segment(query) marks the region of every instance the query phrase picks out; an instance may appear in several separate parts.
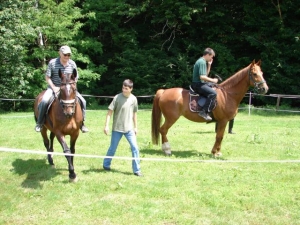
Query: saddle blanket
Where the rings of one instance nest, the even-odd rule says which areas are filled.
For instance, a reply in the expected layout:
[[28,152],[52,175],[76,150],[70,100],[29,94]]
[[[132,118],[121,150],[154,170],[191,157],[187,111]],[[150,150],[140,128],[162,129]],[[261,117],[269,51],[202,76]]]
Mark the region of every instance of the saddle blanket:
[[195,95],[190,93],[189,96],[190,94],[190,98],[189,105],[190,111],[194,112],[198,112],[202,109],[201,108],[198,103],[199,97],[199,95]]

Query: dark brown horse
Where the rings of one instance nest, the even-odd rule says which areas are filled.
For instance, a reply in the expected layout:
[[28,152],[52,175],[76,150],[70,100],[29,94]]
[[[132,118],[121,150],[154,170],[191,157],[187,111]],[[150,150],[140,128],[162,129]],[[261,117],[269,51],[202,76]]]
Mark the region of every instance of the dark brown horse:
[[[215,156],[221,156],[221,144],[227,122],[235,117],[240,103],[250,86],[254,86],[255,90],[260,94],[264,94],[268,92],[268,87],[263,77],[263,74],[260,67],[261,61],[255,63],[255,59],[251,64],[238,72],[220,84],[216,90],[217,92],[217,106],[212,112],[214,120],[218,122],[216,137],[216,140],[211,152]],[[171,148],[167,138],[167,134],[169,129],[178,119],[181,115],[190,120],[196,122],[207,122],[195,112],[192,112],[189,107],[189,90],[181,88],[172,88],[170,89],[161,89],[157,91],[153,102],[152,115],[152,140],[153,144],[158,144],[159,140],[159,134],[161,134],[162,140],[162,149],[167,155],[171,155]],[[162,113],[165,119],[165,120],[162,126],[160,128]]]
[[[53,141],[55,136],[61,145],[64,153],[69,154],[75,154],[75,144],[77,139],[79,135],[80,128],[82,124],[83,118],[81,108],[77,98],[76,97],[76,83],[77,71],[74,69],[72,74],[62,74],[59,69],[59,75],[61,79],[60,93],[55,98],[46,115],[44,126],[41,130],[41,134],[43,138],[44,145],[49,153],[53,152]],[[65,155],[68,162],[69,176],[70,182],[77,182],[77,177],[74,171],[73,160],[73,156]],[[34,105],[35,117],[36,119],[38,115],[38,105],[41,101],[45,90],[36,97]],[[54,166],[52,154],[48,154],[48,161],[50,165]],[[70,149],[68,146],[65,139],[65,135],[70,135]],[[50,143],[47,134],[47,130],[50,130]]]

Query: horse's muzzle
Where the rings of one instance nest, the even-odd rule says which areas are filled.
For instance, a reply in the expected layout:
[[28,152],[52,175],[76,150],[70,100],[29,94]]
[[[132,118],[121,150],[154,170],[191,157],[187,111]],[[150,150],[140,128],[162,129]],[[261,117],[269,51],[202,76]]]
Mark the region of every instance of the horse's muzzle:
[[269,88],[268,87],[266,84],[267,83],[264,83],[260,85],[261,86],[256,87],[257,93],[260,94],[266,94],[267,93]]
[[75,112],[75,107],[76,103],[75,99],[71,100],[61,100],[61,103],[63,108],[63,112],[65,116],[69,118],[73,116]]
[[71,118],[74,114],[73,110],[72,112],[66,111],[64,111],[64,115],[68,118]]

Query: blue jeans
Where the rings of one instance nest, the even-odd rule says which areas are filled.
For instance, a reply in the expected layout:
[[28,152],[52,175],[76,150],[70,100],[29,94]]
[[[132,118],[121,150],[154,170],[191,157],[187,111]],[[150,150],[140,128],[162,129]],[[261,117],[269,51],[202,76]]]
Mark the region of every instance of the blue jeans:
[[[132,130],[126,133],[114,131],[112,131],[111,142],[110,146],[107,152],[106,156],[114,156],[120,140],[121,140],[122,136],[124,135],[129,143],[131,148],[133,160],[132,161],[132,169],[134,173],[140,171],[139,148],[138,150],[135,132]],[[111,168],[110,167],[112,159],[113,158],[104,158],[103,165],[103,167]]]
[[206,97],[207,97],[207,99],[203,107],[203,109],[206,113],[211,111],[211,109],[212,105],[215,100],[217,96],[217,94],[215,90],[206,83],[197,82],[193,82],[192,84],[192,88],[193,88],[195,92]]

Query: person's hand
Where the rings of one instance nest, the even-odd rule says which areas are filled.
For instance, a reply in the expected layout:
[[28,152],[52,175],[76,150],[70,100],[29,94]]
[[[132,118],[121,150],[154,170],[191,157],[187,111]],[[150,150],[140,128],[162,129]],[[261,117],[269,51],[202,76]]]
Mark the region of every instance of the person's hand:
[[208,63],[210,66],[213,62],[213,57],[210,62],[209,60]]
[[216,78],[214,78],[213,81],[214,83],[218,83],[218,79]]
[[134,128],[135,135],[137,135],[137,128]]
[[108,135],[109,130],[108,126],[105,126],[104,131],[105,134]]
[[58,96],[58,94],[60,91],[60,87],[58,87],[54,86],[52,89],[55,94],[55,96]]

